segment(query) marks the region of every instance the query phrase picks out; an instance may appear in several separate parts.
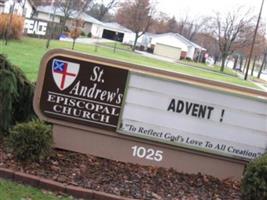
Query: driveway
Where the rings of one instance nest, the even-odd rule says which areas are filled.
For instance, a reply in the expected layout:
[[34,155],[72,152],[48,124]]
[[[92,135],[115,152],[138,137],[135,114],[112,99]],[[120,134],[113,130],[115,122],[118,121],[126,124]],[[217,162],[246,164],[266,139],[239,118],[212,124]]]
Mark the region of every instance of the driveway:
[[[100,38],[77,38],[76,41],[76,43],[90,44],[101,43],[113,42],[115,41],[111,40]],[[60,42],[61,41],[73,42],[73,39],[71,38],[60,38]]]

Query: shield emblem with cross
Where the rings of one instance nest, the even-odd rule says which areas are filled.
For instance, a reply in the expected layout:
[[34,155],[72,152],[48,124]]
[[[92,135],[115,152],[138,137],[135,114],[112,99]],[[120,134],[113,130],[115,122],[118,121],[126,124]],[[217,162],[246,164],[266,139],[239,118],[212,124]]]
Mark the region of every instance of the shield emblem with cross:
[[80,64],[65,61],[57,59],[54,59],[52,65],[52,72],[54,80],[58,88],[62,91],[69,87],[75,80],[79,72],[80,66]]

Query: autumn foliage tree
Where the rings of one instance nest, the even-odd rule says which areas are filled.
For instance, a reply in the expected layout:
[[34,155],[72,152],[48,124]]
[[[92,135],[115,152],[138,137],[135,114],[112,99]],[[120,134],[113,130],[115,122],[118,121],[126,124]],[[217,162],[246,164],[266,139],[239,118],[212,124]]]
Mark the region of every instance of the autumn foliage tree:
[[70,36],[73,40],[72,49],[74,49],[76,40],[80,35],[81,33],[81,28],[83,25],[84,21],[80,19],[75,19],[73,20],[72,21],[72,27],[70,32]]
[[145,32],[147,32],[153,21],[152,19],[154,12],[154,8],[150,0],[128,0],[121,4],[121,5],[116,15],[117,22],[128,28],[134,32],[135,34],[135,38],[134,43],[132,48],[133,52],[135,50],[138,38],[142,36]]

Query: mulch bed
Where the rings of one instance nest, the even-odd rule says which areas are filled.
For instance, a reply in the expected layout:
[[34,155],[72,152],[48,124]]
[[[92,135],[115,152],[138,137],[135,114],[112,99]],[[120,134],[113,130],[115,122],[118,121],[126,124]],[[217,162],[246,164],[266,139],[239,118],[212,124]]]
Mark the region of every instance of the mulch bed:
[[50,157],[38,163],[21,163],[16,161],[13,156],[4,149],[2,140],[0,140],[0,167],[6,168],[42,177],[70,185],[78,186],[99,191],[105,192],[130,198],[142,199],[185,200],[231,200],[240,199],[240,182],[231,180],[220,180],[213,177],[199,174],[186,174],[178,172],[173,169],[167,169],[155,167],[142,166],[134,164],[113,161],[88,155],[72,152],[55,149]]

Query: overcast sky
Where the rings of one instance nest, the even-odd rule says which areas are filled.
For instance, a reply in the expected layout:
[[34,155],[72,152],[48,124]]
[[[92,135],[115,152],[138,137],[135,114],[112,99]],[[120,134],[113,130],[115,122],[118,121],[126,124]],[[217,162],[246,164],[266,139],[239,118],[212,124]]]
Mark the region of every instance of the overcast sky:
[[[231,10],[240,6],[244,6],[246,8],[251,8],[253,13],[258,14],[261,4],[262,0],[157,0],[158,4],[157,5],[157,9],[167,13],[172,16],[173,15],[177,17],[177,18],[182,17],[187,15],[189,17],[196,18],[200,16],[207,15],[211,15],[215,13],[213,12],[226,12]],[[266,21],[267,19],[267,2],[266,0],[264,7],[262,15],[262,20]]]

